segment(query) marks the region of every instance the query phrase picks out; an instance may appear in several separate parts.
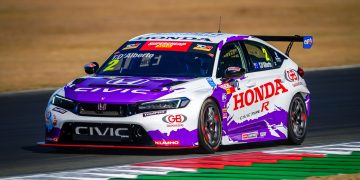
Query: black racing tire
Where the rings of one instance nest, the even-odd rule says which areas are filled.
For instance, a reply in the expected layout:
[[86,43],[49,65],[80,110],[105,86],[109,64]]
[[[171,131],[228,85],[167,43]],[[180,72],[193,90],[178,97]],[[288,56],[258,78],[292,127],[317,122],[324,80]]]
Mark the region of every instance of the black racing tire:
[[198,124],[198,130],[199,148],[201,153],[215,153],[219,148],[221,143],[222,135],[222,117],[218,105],[212,99],[208,99],[206,100],[205,100],[201,108],[200,113]]
[[287,144],[298,145],[299,145],[304,141],[307,131],[307,123],[308,117],[305,102],[302,96],[298,94],[296,94],[292,99],[290,105],[288,113],[288,135]]

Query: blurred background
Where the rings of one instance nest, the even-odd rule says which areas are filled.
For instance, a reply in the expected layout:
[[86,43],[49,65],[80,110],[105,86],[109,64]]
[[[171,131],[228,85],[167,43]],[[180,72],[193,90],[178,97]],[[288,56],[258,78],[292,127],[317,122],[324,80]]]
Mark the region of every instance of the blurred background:
[[[360,46],[360,0],[304,0],[300,1],[278,0],[261,1],[247,0],[213,0],[199,1],[189,0],[181,1],[149,0],[131,1],[109,0],[88,0],[84,1],[66,0],[61,1],[35,0],[0,0],[0,91],[12,91],[61,86],[75,78],[84,75],[83,66],[87,62],[95,60],[101,63],[117,48],[127,40],[141,34],[153,32],[217,32],[219,16],[222,16],[222,32],[242,34],[275,35],[314,35],[314,46],[310,50],[302,49],[302,43],[295,44],[290,56],[303,68],[360,64],[359,52]],[[274,44],[282,50],[286,49],[287,44]]]

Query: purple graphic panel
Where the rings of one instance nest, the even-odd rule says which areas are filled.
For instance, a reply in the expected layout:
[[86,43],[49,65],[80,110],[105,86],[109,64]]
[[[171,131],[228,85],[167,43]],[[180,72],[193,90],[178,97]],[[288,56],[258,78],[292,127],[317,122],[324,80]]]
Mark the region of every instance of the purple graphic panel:
[[235,121],[231,121],[231,122],[228,126],[228,130],[229,136],[232,141],[239,142],[253,142],[262,141],[261,139],[271,140],[286,139],[287,137],[287,122],[288,112],[280,108],[278,108],[273,111],[266,114],[256,119],[250,119],[240,123],[236,123]]
[[310,116],[310,95],[307,95],[305,99],[306,106],[307,110],[307,115]]
[[138,77],[90,77],[83,81],[78,84],[71,84],[65,87],[65,97],[74,100],[78,102],[89,103],[98,103],[129,104],[137,103],[138,102],[151,101],[178,90],[169,88],[174,85],[184,83],[192,79],[193,78],[160,78]]

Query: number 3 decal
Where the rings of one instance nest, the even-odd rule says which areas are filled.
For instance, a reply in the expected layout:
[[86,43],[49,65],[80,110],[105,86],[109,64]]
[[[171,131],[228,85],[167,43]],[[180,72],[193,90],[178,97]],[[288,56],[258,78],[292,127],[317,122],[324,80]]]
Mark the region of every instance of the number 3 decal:
[[103,72],[108,71],[113,71],[114,70],[114,66],[116,66],[119,62],[119,60],[117,59],[113,59],[115,60],[111,60],[108,64],[108,65],[103,71]]
[[262,52],[264,53],[266,61],[270,61],[269,55],[268,54],[265,48],[262,48]]

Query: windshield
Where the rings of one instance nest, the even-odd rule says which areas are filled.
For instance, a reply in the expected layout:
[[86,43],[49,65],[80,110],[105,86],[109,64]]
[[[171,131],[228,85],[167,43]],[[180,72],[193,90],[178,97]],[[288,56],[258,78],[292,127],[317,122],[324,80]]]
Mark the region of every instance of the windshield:
[[205,43],[187,42],[152,41],[142,42],[134,42],[132,41],[125,44],[109,57],[97,72],[98,75],[121,76],[141,76],[164,77],[207,77],[211,76],[214,62],[214,55],[215,49],[214,44]]

